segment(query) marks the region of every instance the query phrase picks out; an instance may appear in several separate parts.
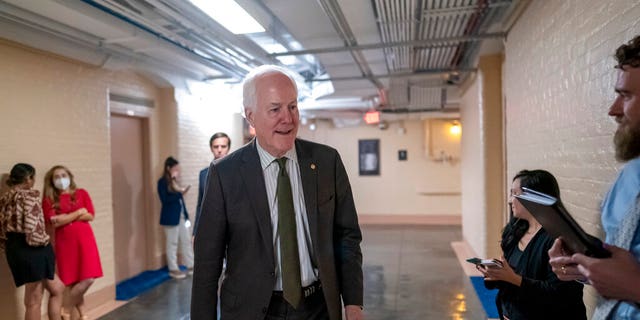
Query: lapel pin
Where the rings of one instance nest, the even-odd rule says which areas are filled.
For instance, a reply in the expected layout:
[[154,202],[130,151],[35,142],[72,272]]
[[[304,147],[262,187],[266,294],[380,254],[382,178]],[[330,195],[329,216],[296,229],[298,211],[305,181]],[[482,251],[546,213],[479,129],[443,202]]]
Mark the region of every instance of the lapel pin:
[[311,169],[314,170],[316,169],[316,165],[312,163],[310,166]]

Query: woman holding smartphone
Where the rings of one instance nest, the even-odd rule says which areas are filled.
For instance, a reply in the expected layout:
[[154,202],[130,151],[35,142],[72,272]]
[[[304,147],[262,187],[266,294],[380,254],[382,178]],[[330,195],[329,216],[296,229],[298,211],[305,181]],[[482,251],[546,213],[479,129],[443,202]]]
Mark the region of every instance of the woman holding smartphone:
[[166,241],[166,253],[169,272],[169,276],[175,279],[182,279],[186,277],[186,274],[182,273],[179,268],[177,255],[179,246],[187,269],[187,274],[192,274],[194,262],[190,234],[189,230],[190,224],[183,195],[189,190],[190,186],[183,187],[179,185],[178,180],[180,173],[180,166],[178,161],[174,158],[170,156],[165,161],[163,174],[157,183],[157,190],[162,205],[161,209],[160,222],[165,231]]
[[486,288],[499,288],[496,302],[500,318],[510,320],[533,319],[586,319],[586,312],[582,297],[583,284],[576,282],[565,282],[558,279],[550,268],[548,252],[554,241],[535,218],[514,196],[521,194],[524,187],[545,193],[559,199],[560,195],[558,183],[552,174],[543,170],[522,170],[514,177],[508,202],[512,217],[502,232],[501,246],[504,256],[499,259],[501,266],[486,266],[478,263],[477,268],[484,275]]

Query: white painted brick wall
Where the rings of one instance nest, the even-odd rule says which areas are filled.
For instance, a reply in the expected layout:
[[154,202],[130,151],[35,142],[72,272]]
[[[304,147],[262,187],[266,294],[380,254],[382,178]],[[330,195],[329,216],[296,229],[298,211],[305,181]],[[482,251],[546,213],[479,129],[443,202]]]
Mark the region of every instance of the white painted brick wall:
[[[612,141],[615,124],[607,115],[608,108],[615,95],[613,89],[615,75],[613,53],[618,46],[640,33],[640,2],[628,0],[603,1],[597,0],[575,0],[571,1],[533,1],[511,30],[506,43],[506,59],[504,69],[504,93],[506,100],[506,133],[508,178],[523,168],[544,168],[555,174],[559,181],[563,200],[568,209],[588,232],[601,234],[599,204],[610,183],[614,180],[620,165],[614,161]],[[593,291],[587,291],[589,306],[593,305]]]

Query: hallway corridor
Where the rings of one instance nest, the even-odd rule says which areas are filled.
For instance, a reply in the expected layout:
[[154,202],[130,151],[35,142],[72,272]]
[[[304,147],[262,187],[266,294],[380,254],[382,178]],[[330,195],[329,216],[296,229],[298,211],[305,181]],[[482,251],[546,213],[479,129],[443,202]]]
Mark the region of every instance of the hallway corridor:
[[[484,312],[468,278],[464,274],[449,243],[462,239],[460,226],[362,226],[363,242],[365,293],[365,316],[367,320],[387,320],[402,319],[411,320],[434,319],[485,319]],[[189,319],[189,309],[191,282],[189,277],[185,280],[170,280],[100,318],[104,320],[145,319]]]

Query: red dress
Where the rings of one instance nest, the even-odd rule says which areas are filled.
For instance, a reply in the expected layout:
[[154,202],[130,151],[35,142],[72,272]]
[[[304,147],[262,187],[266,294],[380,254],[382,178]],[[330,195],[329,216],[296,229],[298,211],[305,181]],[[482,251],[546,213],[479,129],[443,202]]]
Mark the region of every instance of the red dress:
[[[68,286],[85,279],[101,277],[103,274],[98,250],[94,234],[88,221],[75,221],[55,229],[55,235],[54,250],[55,250],[58,275],[63,283]],[[75,201],[72,202],[71,194],[61,194],[59,200],[59,204],[58,208],[54,208],[50,199],[46,198],[43,199],[43,209],[46,221],[50,222],[51,217],[60,214],[64,214],[76,211],[81,208],[85,208],[90,214],[95,215],[95,211],[89,194],[83,189],[76,189],[75,194]]]

